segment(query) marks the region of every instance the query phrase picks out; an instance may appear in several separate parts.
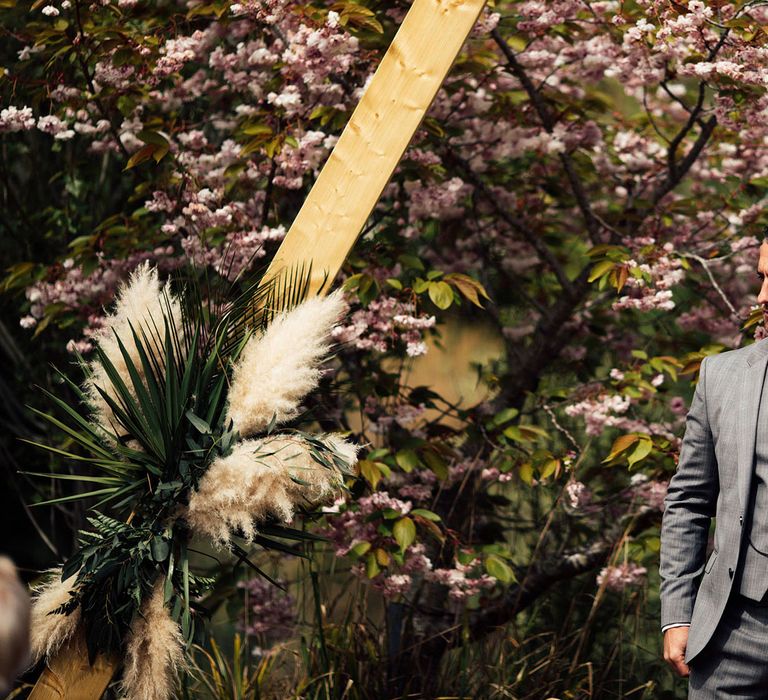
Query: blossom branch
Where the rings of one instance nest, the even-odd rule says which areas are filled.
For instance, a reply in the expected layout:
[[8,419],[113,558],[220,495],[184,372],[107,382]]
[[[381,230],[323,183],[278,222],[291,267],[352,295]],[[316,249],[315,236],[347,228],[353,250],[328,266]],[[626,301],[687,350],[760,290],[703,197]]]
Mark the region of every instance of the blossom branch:
[[83,73],[90,92],[93,96],[93,99],[101,115],[109,124],[109,129],[124,157],[129,158],[130,154],[122,141],[115,125],[103,103],[97,93],[85,59],[80,49],[81,44],[86,37],[82,24],[80,0],[75,0],[75,14],[77,26],[77,33],[72,42],[78,62]]
[[692,259],[701,264],[709,279],[711,284],[728,308],[735,322],[739,323],[743,320],[738,313],[735,307],[730,301],[722,288],[717,282],[713,275],[706,259],[698,255],[690,253],[680,253],[681,257]]
[[492,193],[486,184],[472,169],[467,161],[453,151],[446,152],[446,158],[459,166],[466,177],[487,201],[492,207],[495,213],[514,230],[521,234],[552,270],[564,291],[570,296],[575,296],[575,290],[569,278],[553,253],[537,233],[530,229],[525,222],[514,216],[499,204],[498,198]]
[[[527,94],[543,126],[548,133],[552,133],[555,125],[555,120],[545,100],[517,59],[514,53],[496,27],[491,33],[493,38],[503,53],[513,74],[517,77]],[[571,155],[562,152],[559,156],[578,206],[583,216],[588,233],[592,242],[596,244],[600,242],[600,226],[593,214],[591,205],[582,181],[575,169]]]

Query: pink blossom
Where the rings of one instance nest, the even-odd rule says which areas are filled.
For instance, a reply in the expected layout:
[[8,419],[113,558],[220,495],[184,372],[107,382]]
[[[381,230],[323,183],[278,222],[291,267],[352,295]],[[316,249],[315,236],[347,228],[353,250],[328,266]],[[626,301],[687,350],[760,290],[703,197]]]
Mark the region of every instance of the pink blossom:
[[680,396],[673,396],[669,401],[669,407],[672,412],[678,415],[685,415],[687,412],[687,406],[686,402],[684,398]]
[[66,140],[70,139],[74,136],[75,132],[67,127],[66,123],[61,120],[58,116],[52,115],[38,117],[37,126],[40,131],[54,135],[54,138],[60,140]]
[[575,480],[571,480],[566,484],[565,491],[569,506],[575,510],[579,510],[591,504],[593,496],[591,491],[583,482]]
[[586,431],[588,435],[600,435],[607,427],[616,426],[619,422],[618,417],[610,414],[624,414],[630,406],[630,398],[616,394],[612,395],[603,394],[595,398],[589,398],[568,406],[564,409],[566,414],[573,417],[584,417],[586,424]]
[[385,598],[392,599],[404,594],[409,590],[412,582],[411,576],[406,574],[395,574],[384,578],[381,587],[381,591]]
[[485,573],[477,575],[476,571],[478,562],[476,560],[465,565],[457,561],[453,569],[443,568],[435,569],[425,574],[425,579],[431,582],[441,584],[447,587],[449,597],[456,602],[463,601],[485,589],[493,588],[497,582],[495,578]]
[[0,132],[6,131],[13,132],[33,129],[35,125],[35,120],[31,107],[26,107],[18,108],[14,106],[10,106],[0,110]]
[[206,34],[200,30],[196,30],[191,36],[172,39],[167,40],[161,50],[162,55],[155,66],[154,75],[158,78],[163,78],[181,70],[186,64],[196,59],[205,47],[207,40]]
[[433,185],[426,185],[419,181],[405,181],[403,185],[410,199],[409,208],[409,221],[414,222],[420,219],[434,218],[447,219],[459,217],[464,213],[464,207],[459,204],[461,200],[472,188],[464,183],[459,177],[455,177],[444,183]]
[[646,568],[631,562],[613,566],[608,566],[601,569],[596,581],[598,586],[604,586],[609,590],[620,592],[629,587],[640,585],[645,580],[645,576],[647,572]]
[[435,322],[434,316],[416,315],[413,303],[400,301],[396,298],[385,296],[370,302],[367,307],[354,311],[348,318],[348,324],[337,327],[334,331],[334,337],[337,342],[348,344],[359,350],[372,350],[383,353],[393,349],[398,342],[405,342],[406,350],[412,356],[426,353],[426,346],[423,342],[423,331],[434,326]]
[[666,480],[658,481],[650,480],[643,474],[639,473],[632,476],[630,488],[623,493],[624,497],[637,502],[644,508],[663,511],[664,507],[664,502],[667,492],[669,482]]
[[245,607],[240,627],[247,635],[267,635],[273,640],[285,638],[290,635],[296,621],[295,602],[292,596],[282,591],[278,587],[261,577],[257,576],[246,581],[237,583],[237,587],[245,592]]

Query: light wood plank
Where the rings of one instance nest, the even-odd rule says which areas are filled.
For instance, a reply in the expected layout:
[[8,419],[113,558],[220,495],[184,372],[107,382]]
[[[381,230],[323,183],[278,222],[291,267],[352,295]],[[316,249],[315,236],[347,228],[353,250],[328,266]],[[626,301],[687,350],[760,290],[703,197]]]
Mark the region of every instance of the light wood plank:
[[93,667],[89,665],[88,656],[83,635],[79,633],[74,640],[54,657],[49,662],[29,696],[29,700],[96,700],[101,697],[109,684],[118,666],[117,660],[100,655],[95,659]]
[[323,291],[327,290],[350,251],[483,8],[486,0],[415,0],[298,214],[267,272],[267,279],[298,263],[312,263],[311,294],[318,291],[327,273],[329,281]]
[[[317,293],[326,277],[330,280],[322,291],[327,291],[351,249],[483,8],[486,0],[415,0],[398,31],[267,271],[267,279],[277,276],[284,270],[312,263],[310,294]],[[117,661],[99,657],[90,668],[82,642],[63,650],[50,662],[30,695],[30,700],[96,700],[101,697],[118,666]]]

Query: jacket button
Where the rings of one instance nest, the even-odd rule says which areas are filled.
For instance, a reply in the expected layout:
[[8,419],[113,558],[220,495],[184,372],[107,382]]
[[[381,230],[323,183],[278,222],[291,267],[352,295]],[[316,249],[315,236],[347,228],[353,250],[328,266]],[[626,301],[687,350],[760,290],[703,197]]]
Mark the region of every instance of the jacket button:
[[732,568],[729,567],[728,571],[729,577],[733,577],[734,572]]
[[743,517],[741,514],[739,517],[739,524],[742,525],[743,525]]

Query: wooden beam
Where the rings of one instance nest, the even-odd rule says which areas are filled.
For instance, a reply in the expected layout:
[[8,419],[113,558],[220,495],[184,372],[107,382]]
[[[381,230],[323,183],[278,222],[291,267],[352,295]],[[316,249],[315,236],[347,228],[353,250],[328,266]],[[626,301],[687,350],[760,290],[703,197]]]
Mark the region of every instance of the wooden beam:
[[83,634],[81,632],[50,661],[29,696],[29,700],[96,700],[102,696],[119,665],[116,659],[111,659],[99,654],[92,667],[88,661],[88,656]]
[[486,0],[415,0],[292,225],[267,272],[267,279],[298,263],[312,263],[310,294],[318,292],[327,274],[329,287],[350,251],[483,8]]
[[[485,0],[415,0],[382,60],[267,271],[266,279],[277,276],[284,270],[312,263],[309,294],[318,293],[325,279],[329,282],[322,291],[327,291],[341,267],[446,76],[485,4]],[[91,668],[82,643],[64,649],[48,663],[30,696],[30,700],[96,700],[101,697],[118,666],[117,661],[99,657]]]

